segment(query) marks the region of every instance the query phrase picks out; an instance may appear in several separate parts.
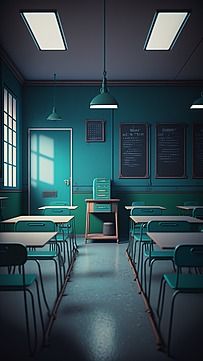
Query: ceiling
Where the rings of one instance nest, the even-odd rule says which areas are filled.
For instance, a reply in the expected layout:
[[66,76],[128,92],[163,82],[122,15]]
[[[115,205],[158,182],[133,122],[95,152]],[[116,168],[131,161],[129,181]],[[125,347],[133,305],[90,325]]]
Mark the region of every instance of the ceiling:
[[[102,76],[103,68],[103,0],[0,0],[0,45],[2,49],[1,53],[13,62],[17,70],[24,80],[40,81],[53,79],[53,74],[56,73],[57,79],[69,81],[100,80]],[[138,81],[150,81],[203,80],[203,0],[141,0],[106,0],[106,67],[108,80],[117,81],[133,80]],[[68,51],[39,51],[33,41],[19,13],[23,9],[56,9],[59,14],[68,45]],[[191,14],[187,23],[171,51],[144,51],[143,48],[155,11],[159,10],[180,10],[191,9]]]

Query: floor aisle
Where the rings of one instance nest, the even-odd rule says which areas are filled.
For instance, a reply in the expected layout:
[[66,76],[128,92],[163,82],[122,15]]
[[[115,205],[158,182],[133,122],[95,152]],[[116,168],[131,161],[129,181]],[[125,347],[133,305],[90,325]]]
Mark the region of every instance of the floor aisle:
[[[71,275],[57,313],[57,317],[53,324],[48,346],[42,348],[34,358],[27,357],[27,346],[23,314],[22,299],[5,295],[5,298],[1,297],[0,318],[1,331],[0,344],[0,356],[2,361],[12,361],[16,359],[23,361],[164,361],[203,361],[203,356],[202,342],[203,338],[203,329],[202,294],[200,297],[188,296],[184,304],[182,297],[177,303],[173,333],[172,347],[174,352],[175,358],[168,358],[164,352],[157,350],[156,341],[146,310],[142,297],[138,292],[137,284],[134,279],[134,273],[126,254],[127,243],[89,242],[85,244],[83,239],[78,239],[79,252],[76,258]],[[157,261],[154,271],[151,304],[155,309],[158,287],[163,270]],[[55,292],[54,273],[51,275],[52,266],[46,273],[45,283],[50,305],[53,303]],[[167,330],[165,318],[162,329],[165,334]]]
[[114,244],[116,243],[89,243],[85,245],[82,240],[79,251],[70,280],[67,286],[66,293],[60,305],[57,317],[52,330],[49,347],[43,350],[38,360],[69,361],[75,360],[82,361],[120,361],[151,360],[161,361],[167,359],[166,355],[161,352],[156,350],[156,346],[150,323],[146,315],[142,298],[138,293],[136,284],[133,278],[133,273],[125,253],[126,243]]

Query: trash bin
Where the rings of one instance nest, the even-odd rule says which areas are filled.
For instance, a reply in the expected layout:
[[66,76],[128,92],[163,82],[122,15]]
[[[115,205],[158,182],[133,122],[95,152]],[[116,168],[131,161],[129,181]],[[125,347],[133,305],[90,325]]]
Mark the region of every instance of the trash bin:
[[106,236],[110,236],[114,235],[114,224],[111,222],[104,222],[103,225],[103,235]]

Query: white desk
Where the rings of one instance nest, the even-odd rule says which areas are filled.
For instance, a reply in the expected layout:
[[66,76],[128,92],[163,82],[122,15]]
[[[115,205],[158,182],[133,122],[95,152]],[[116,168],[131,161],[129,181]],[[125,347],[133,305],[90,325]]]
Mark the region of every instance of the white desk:
[[127,210],[131,210],[135,208],[149,209],[153,208],[151,209],[155,209],[166,210],[166,208],[161,206],[151,206],[147,205],[143,206],[143,205],[141,206],[137,205],[139,206],[135,206],[129,205],[131,206],[125,206],[126,211]]
[[175,216],[167,216],[161,215],[157,216],[153,216],[147,215],[149,216],[130,216],[130,220],[131,218],[133,222],[138,223],[147,223],[150,221],[156,220],[157,221],[185,221],[193,223],[202,223],[203,221],[199,219],[189,216],[183,216],[179,215]]
[[203,245],[203,232],[147,232],[147,234],[160,248],[165,249],[172,249],[181,244],[184,244]]
[[55,223],[56,224],[60,224],[67,223],[74,219],[74,216],[62,216],[36,215],[22,215],[20,216],[15,217],[5,220],[4,220],[0,223],[5,224],[14,224],[19,221],[51,221]]
[[55,208],[59,209],[63,209],[74,210],[78,208],[78,206],[58,205],[45,205],[47,206],[42,206],[38,208],[39,210],[52,209],[57,209]]
[[0,243],[17,243],[22,244],[27,247],[42,247],[46,245],[50,240],[51,239],[57,235],[57,232],[1,232],[0,235]]
[[1,195],[0,199],[0,204],[3,204],[1,202],[3,202],[1,201],[9,198],[7,197],[2,197]]
[[203,208],[203,206],[194,205],[182,206],[184,205],[179,205],[175,207],[182,210],[184,210],[189,211],[187,210],[191,211],[196,208]]
[[[23,215],[15,217],[5,220],[4,220],[0,223],[4,225],[9,224],[14,224],[19,221],[36,221],[40,222],[47,221],[51,221],[57,225],[57,226],[67,224],[72,221],[74,222],[74,216],[63,215],[59,216],[39,215]],[[73,227],[73,232],[74,232],[73,236],[74,242],[74,251],[78,250],[77,249],[76,239],[75,228],[75,227]]]

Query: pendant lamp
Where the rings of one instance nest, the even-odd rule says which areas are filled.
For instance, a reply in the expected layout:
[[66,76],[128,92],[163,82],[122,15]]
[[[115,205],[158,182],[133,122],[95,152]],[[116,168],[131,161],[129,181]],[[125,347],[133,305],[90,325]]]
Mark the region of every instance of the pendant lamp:
[[190,108],[191,109],[203,109],[203,92],[201,92],[201,96],[196,100],[194,101]]
[[[55,84],[54,84],[54,88],[53,103],[53,109],[49,116],[48,115],[47,120],[55,121],[62,120],[62,118],[56,113],[55,100]],[[55,83],[56,78],[56,74],[54,74],[54,81]]]
[[107,87],[106,66],[106,5],[105,0],[103,2],[103,76],[102,83],[100,91],[100,94],[99,94],[92,99],[90,103],[90,108],[93,109],[116,109],[118,108],[118,104],[116,100],[109,92]]

